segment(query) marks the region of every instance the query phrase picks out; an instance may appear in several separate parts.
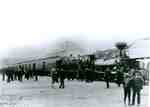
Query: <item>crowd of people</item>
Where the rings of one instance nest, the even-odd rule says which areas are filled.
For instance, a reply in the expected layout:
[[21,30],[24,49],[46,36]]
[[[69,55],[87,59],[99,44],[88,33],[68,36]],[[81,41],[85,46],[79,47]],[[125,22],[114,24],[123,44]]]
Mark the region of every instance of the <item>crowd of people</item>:
[[[143,86],[145,82],[142,74],[138,69],[128,69],[128,71],[127,73],[123,67],[116,73],[116,82],[120,88],[121,83],[123,85],[124,97],[124,104],[126,104],[127,102],[126,100],[128,99],[128,106],[129,105],[135,105],[135,99],[137,95],[137,104],[140,105],[141,101],[141,93],[140,95],[142,88],[143,90]],[[110,79],[111,71],[108,67],[105,72],[105,76],[106,88],[110,88]],[[132,100],[131,102],[131,98],[132,96]]]
[[[135,103],[135,99],[137,95],[137,104],[140,104],[141,102],[140,93],[143,87],[144,83],[143,77],[141,73],[138,69],[128,69],[128,71],[122,67],[117,71],[116,72],[116,82],[120,88],[121,84],[123,85],[124,93],[124,102],[126,105],[127,101],[126,101],[128,98],[128,104],[130,105],[134,105]],[[36,71],[34,67],[33,67],[32,71],[26,69],[20,65],[15,69],[10,67],[5,70],[3,74],[3,80],[5,80],[5,74],[7,77],[7,82],[10,82],[16,80],[22,81],[23,79],[24,78],[28,80],[31,78],[34,78],[34,80],[38,80],[38,76]],[[61,63],[60,61],[58,64],[58,66],[53,67],[49,70],[51,78],[52,78],[52,82],[51,84],[53,88],[54,86],[54,84],[57,83],[59,84],[59,88],[65,88],[65,84],[64,82],[65,78],[69,78],[68,74],[67,76],[65,70],[65,69]],[[82,66],[77,67],[79,68],[75,68],[79,71],[75,74],[77,80],[84,80],[87,82],[92,82],[94,81],[93,74],[93,67],[90,66],[89,68],[88,66],[84,69],[82,69]],[[105,69],[104,73],[104,79],[106,83],[106,87],[109,88],[110,88],[111,76],[111,70],[109,67]],[[131,100],[131,93],[132,95],[132,103]]]
[[20,65],[16,67],[8,67],[4,69],[0,70],[2,71],[2,76],[3,74],[2,80],[5,81],[5,79],[8,83],[12,81],[17,80],[21,82],[22,82],[24,78],[28,80],[30,79],[34,79],[36,82],[38,80],[38,76],[36,71],[34,67],[33,67],[32,71],[31,69],[27,69],[23,66]]
[[[124,102],[126,105],[126,100],[128,97],[128,105],[135,105],[135,99],[137,95],[137,104],[140,105],[141,101],[141,93],[140,95],[142,88],[143,90],[144,80],[142,76],[141,72],[140,72],[137,70],[131,69],[131,71],[127,73],[124,74],[124,85],[123,83],[124,91]],[[131,100],[131,91],[132,93],[132,103]]]

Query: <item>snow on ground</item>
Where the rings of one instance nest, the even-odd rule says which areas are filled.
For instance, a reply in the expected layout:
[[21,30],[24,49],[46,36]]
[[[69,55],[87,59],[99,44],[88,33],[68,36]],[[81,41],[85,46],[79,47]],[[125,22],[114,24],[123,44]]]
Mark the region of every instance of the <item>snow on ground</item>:
[[[51,81],[49,77],[40,77],[39,81],[38,82],[31,80],[25,80],[22,82],[14,81],[10,83],[7,83],[3,81],[0,81],[0,107],[127,107],[127,105],[124,105],[123,100],[123,91],[122,87],[117,87],[117,85],[113,83],[111,83],[111,88],[109,89],[104,88],[106,87],[104,82],[98,82],[88,83],[82,82],[75,80],[71,81],[65,80],[65,89],[59,89],[57,84],[56,83],[54,88],[51,87]],[[148,101],[148,86],[144,86],[144,88],[142,91],[141,95],[142,99],[142,103],[140,107],[148,107],[147,103]],[[137,107],[137,105],[133,106],[131,107]]]

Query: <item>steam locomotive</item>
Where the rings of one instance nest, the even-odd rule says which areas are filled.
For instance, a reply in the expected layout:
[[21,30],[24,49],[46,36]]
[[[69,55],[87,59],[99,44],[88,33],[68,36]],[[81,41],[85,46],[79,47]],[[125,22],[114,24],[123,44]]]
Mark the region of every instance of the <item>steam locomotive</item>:
[[[2,71],[6,73],[6,71],[13,72],[17,71],[17,70],[20,65],[24,72],[30,71],[29,72],[33,75],[34,75],[33,71],[37,73],[37,75],[46,76],[50,76],[52,67],[53,68],[54,66],[59,73],[60,68],[61,69],[63,69],[66,78],[71,79],[76,79],[85,80],[87,79],[92,81],[95,80],[104,80],[104,77],[105,69],[109,67],[111,71],[111,81],[116,81],[116,77],[117,67],[120,66],[119,64],[130,67],[130,68],[137,67],[139,66],[138,61],[136,61],[132,59],[128,59],[123,61],[119,63],[115,63],[111,65],[95,65],[95,61],[96,59],[94,55],[86,55],[82,56],[78,57],[80,58],[64,57],[55,56],[51,57],[47,57],[33,60],[23,61],[12,65],[4,68],[0,71]],[[126,68],[128,67],[124,67]]]

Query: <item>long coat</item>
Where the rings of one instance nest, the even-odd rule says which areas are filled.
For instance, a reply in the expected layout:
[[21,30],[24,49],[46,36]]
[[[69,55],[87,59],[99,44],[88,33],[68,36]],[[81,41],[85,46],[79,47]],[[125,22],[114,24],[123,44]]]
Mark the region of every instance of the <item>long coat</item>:
[[133,81],[132,85],[133,84],[132,86],[134,90],[139,91],[143,88],[144,82],[143,78],[140,76],[133,78],[132,83]]

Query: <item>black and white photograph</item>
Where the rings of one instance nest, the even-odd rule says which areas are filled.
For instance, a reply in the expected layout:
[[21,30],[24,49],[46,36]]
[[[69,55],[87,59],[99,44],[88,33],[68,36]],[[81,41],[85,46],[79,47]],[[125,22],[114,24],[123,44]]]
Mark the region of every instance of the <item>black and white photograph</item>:
[[0,107],[149,107],[149,91],[150,53],[150,16],[149,12],[150,8],[150,1],[146,0],[67,0],[1,0],[0,3]]

